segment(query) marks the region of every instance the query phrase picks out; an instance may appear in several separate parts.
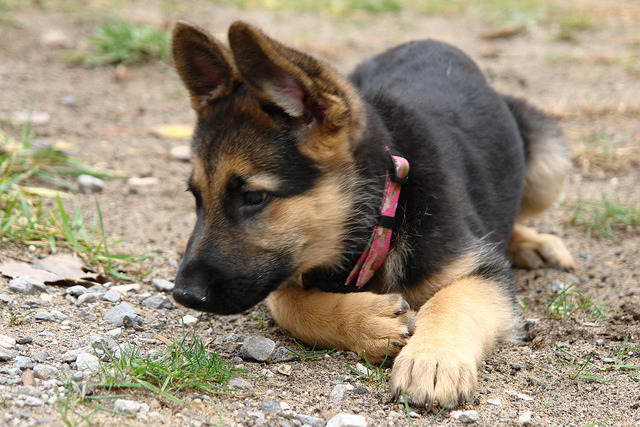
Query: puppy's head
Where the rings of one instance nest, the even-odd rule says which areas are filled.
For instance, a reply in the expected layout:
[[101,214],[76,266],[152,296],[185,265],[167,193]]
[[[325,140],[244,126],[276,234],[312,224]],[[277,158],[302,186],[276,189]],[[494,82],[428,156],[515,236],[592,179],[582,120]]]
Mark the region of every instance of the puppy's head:
[[189,92],[192,106],[198,116],[192,144],[193,170],[187,185],[195,197],[197,220],[177,275],[174,297],[180,303],[198,310],[220,313],[235,313],[249,308],[263,299],[272,291],[312,268],[333,266],[339,262],[348,217],[353,207],[348,188],[355,175],[352,152],[363,127],[360,102],[349,84],[329,67],[268,37],[259,30],[243,22],[236,22],[229,29],[229,49],[204,31],[192,25],[180,22],[173,32],[173,52],[176,68]]

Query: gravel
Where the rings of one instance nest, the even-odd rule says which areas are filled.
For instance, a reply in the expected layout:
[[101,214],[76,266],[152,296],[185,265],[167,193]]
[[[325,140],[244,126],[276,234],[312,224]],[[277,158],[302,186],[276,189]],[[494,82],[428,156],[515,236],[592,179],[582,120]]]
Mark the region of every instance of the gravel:
[[142,301],[141,305],[148,308],[159,309],[172,309],[176,307],[169,298],[164,295],[154,295],[146,298]]
[[102,192],[105,186],[104,180],[94,177],[94,176],[82,174],[78,176],[77,181],[78,184],[82,193],[87,194]]
[[34,365],[33,371],[34,377],[40,379],[47,380],[55,378],[59,373],[58,369],[51,365],[42,363]]
[[54,322],[59,322],[64,320],[68,317],[61,312],[56,310],[46,311],[41,311],[35,312],[34,319],[38,320]]
[[5,347],[0,347],[0,361],[10,361],[16,358],[17,354],[18,354],[16,351],[4,348]]
[[34,295],[38,294],[42,292],[46,292],[46,288],[43,282],[25,276],[23,277],[19,277],[12,279],[9,283],[8,288],[13,292],[21,294]]
[[240,350],[244,360],[251,360],[261,362],[268,360],[274,352],[276,345],[274,341],[265,337],[257,336],[249,336],[244,341]]
[[272,362],[277,363],[296,361],[300,358],[287,348],[285,347],[278,347],[275,351],[272,358]]
[[167,280],[161,279],[153,279],[152,282],[156,290],[163,292],[172,292],[174,288],[174,283]]
[[75,297],[77,297],[87,292],[87,289],[83,286],[79,285],[75,285],[66,289],[65,294],[67,295],[71,295]]
[[312,427],[321,427],[325,426],[326,423],[324,419],[319,418],[311,416],[300,414],[294,414],[292,417],[297,420],[301,422],[304,426],[304,424],[308,425]]
[[80,295],[76,301],[76,305],[80,306],[81,305],[91,303],[97,301],[97,297],[96,293],[87,293]]
[[272,398],[267,397],[262,399],[261,404],[261,410],[265,413],[276,414],[281,412],[282,410],[281,403],[276,400]]
[[474,423],[478,421],[478,412],[474,410],[459,410],[457,411],[452,411],[450,414],[451,417],[463,423]]
[[0,347],[4,347],[6,349],[11,349],[15,347],[16,346],[16,342],[15,338],[5,335],[0,335]]
[[352,390],[356,387],[350,384],[338,384],[333,387],[330,394],[329,399],[332,403],[338,403],[342,401],[344,397],[345,392]]
[[77,354],[76,362],[77,368],[81,371],[94,372],[98,371],[100,367],[100,363],[98,357],[92,354],[85,352],[81,352]]
[[131,324],[135,325],[141,323],[141,318],[130,304],[126,303],[122,303],[109,310],[104,316],[104,320],[108,323],[112,325],[117,327],[121,326],[125,326]]
[[235,388],[242,389],[252,389],[253,385],[248,381],[242,378],[237,377],[232,379],[228,382],[228,386]]
[[114,404],[114,410],[120,412],[131,414],[136,414],[142,409],[143,405],[142,403],[136,401],[124,399],[117,399]]
[[532,418],[532,412],[530,411],[525,411],[525,412],[521,414],[518,418],[518,423],[523,424],[528,424],[531,422]]
[[44,403],[45,402],[41,399],[33,396],[27,396],[24,400],[25,405],[31,407],[39,407],[43,405]]
[[366,419],[362,416],[352,414],[340,413],[331,418],[327,423],[325,427],[366,427],[367,423]]
[[109,289],[102,297],[102,299],[113,303],[119,303],[121,299],[121,295],[116,291],[112,289]]

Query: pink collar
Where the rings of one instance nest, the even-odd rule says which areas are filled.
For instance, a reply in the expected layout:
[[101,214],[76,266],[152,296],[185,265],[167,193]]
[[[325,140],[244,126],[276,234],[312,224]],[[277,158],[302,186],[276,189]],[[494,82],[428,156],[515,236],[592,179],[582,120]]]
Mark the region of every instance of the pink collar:
[[351,284],[357,278],[355,286],[359,288],[363,287],[383,264],[387,257],[391,248],[391,240],[396,221],[395,216],[401,189],[401,185],[407,181],[410,167],[408,160],[398,154],[391,151],[389,147],[384,147],[391,159],[393,167],[388,170],[386,175],[385,192],[383,197],[381,210],[378,222],[374,227],[370,240],[365,250],[360,257],[348,277],[345,284]]

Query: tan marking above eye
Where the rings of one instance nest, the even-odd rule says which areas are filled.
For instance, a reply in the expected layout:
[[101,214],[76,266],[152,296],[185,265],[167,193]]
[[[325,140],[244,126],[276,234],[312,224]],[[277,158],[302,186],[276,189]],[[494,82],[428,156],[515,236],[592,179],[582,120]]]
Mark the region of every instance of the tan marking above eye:
[[269,174],[255,174],[257,175],[250,176],[246,178],[246,183],[245,190],[252,191],[265,191],[274,192],[279,189],[280,185],[280,180],[276,176]]

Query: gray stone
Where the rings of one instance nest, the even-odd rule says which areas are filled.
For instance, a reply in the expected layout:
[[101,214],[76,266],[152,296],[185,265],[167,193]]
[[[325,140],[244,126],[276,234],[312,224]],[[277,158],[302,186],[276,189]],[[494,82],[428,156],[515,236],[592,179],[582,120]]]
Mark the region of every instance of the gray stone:
[[132,306],[126,303],[121,303],[110,310],[105,314],[104,319],[107,323],[117,327],[120,326],[135,325],[141,323],[141,318],[135,311]]
[[272,361],[275,363],[288,362],[292,361],[296,361],[300,358],[292,352],[286,347],[278,347],[275,351]]
[[0,347],[4,347],[6,349],[11,349],[15,347],[16,346],[16,342],[15,338],[5,335],[1,335],[0,333]]
[[463,423],[475,423],[478,419],[478,415],[477,411],[473,410],[460,410],[456,411],[452,411],[450,414],[451,417]]
[[46,288],[43,282],[25,276],[15,278],[10,281],[8,286],[9,290],[14,292],[23,294],[34,295],[38,294],[42,292],[46,292]]
[[33,356],[33,358],[38,362],[44,362],[50,359],[51,359],[51,357],[50,353],[46,350],[42,350],[38,352],[36,352]]
[[13,302],[13,298],[11,295],[4,293],[0,293],[0,302],[2,302],[6,304],[12,304]]
[[265,413],[276,414],[281,412],[282,410],[280,403],[276,400],[272,398],[266,397],[262,399],[261,404],[261,410]]
[[343,400],[345,392],[349,390],[349,391],[354,389],[354,386],[350,384],[336,384],[333,388],[330,394],[329,399],[332,403],[338,403]]
[[190,315],[186,315],[182,317],[182,323],[185,325],[191,325],[195,324],[198,320],[199,319],[195,317]]
[[98,371],[100,367],[100,363],[98,357],[92,354],[86,352],[82,352],[77,355],[76,363],[78,370],[83,371],[94,372]]
[[45,364],[36,364],[33,369],[33,373],[35,378],[46,380],[53,379],[58,375],[58,369],[51,365]]
[[87,292],[87,289],[83,286],[79,285],[75,285],[70,287],[66,289],[65,294],[67,295],[71,295],[75,297],[77,297]]
[[294,413],[293,418],[299,421],[303,424],[310,425],[308,426],[315,427],[321,427],[325,426],[326,423],[324,419],[319,418],[302,414],[295,414]]
[[38,407],[43,405],[44,403],[42,399],[32,396],[27,396],[24,401],[25,405],[31,407]]
[[14,359],[15,359],[18,354],[16,351],[0,347],[0,361],[10,361]]
[[502,404],[502,402],[500,398],[495,398],[493,399],[488,399],[487,402],[488,404],[496,406],[501,406]]
[[246,360],[254,360],[259,362],[263,362],[269,359],[270,356],[274,353],[275,347],[275,342],[267,338],[259,336],[249,336],[244,341],[241,347],[241,351],[242,357]]
[[567,287],[566,283],[565,283],[557,279],[552,281],[549,287],[550,291],[555,292],[560,292],[566,289]]
[[173,291],[174,287],[174,283],[167,280],[161,279],[153,279],[152,282],[154,286],[158,291],[165,292],[169,292]]
[[121,298],[120,294],[116,291],[109,289],[102,297],[102,299],[113,303],[117,303],[120,302]]
[[189,161],[191,157],[191,151],[189,146],[187,145],[181,145],[173,147],[170,151],[170,155],[172,159],[182,161]]
[[523,424],[528,424],[530,423],[532,419],[532,415],[533,415],[531,411],[525,411],[525,412],[521,414],[518,418],[518,423]]
[[108,290],[106,287],[99,285],[96,285],[92,286],[87,289],[87,293],[92,293],[98,295],[96,296],[101,296],[105,294]]
[[89,175],[82,174],[77,177],[77,182],[79,186],[82,193],[87,194],[102,192],[105,186],[105,183],[102,179]]
[[242,378],[237,377],[232,379],[228,382],[228,386],[240,389],[252,389],[253,385],[248,381]]
[[15,367],[22,370],[28,368],[33,367],[33,362],[31,358],[19,355],[15,357],[14,366]]
[[350,414],[340,413],[331,418],[327,423],[325,427],[365,427],[368,425],[366,420],[363,416]]
[[75,97],[72,95],[65,95],[60,98],[60,101],[61,105],[69,107],[73,107],[77,105],[77,101]]
[[117,399],[114,404],[114,410],[125,413],[130,414],[135,414],[139,412],[142,408],[142,404],[138,402],[130,400],[122,399]]
[[90,303],[97,301],[97,295],[94,293],[87,293],[80,295],[77,300],[76,303],[77,306]]
[[34,314],[34,319],[39,320],[45,321],[58,322],[66,319],[68,317],[59,311],[55,310],[51,310],[49,311],[39,311]]
[[29,344],[33,342],[33,339],[34,338],[26,336],[28,337],[23,337],[16,339],[16,343],[22,345]]
[[145,307],[149,308],[158,309],[172,309],[176,307],[174,305],[169,298],[163,295],[153,295],[143,300],[141,304]]

